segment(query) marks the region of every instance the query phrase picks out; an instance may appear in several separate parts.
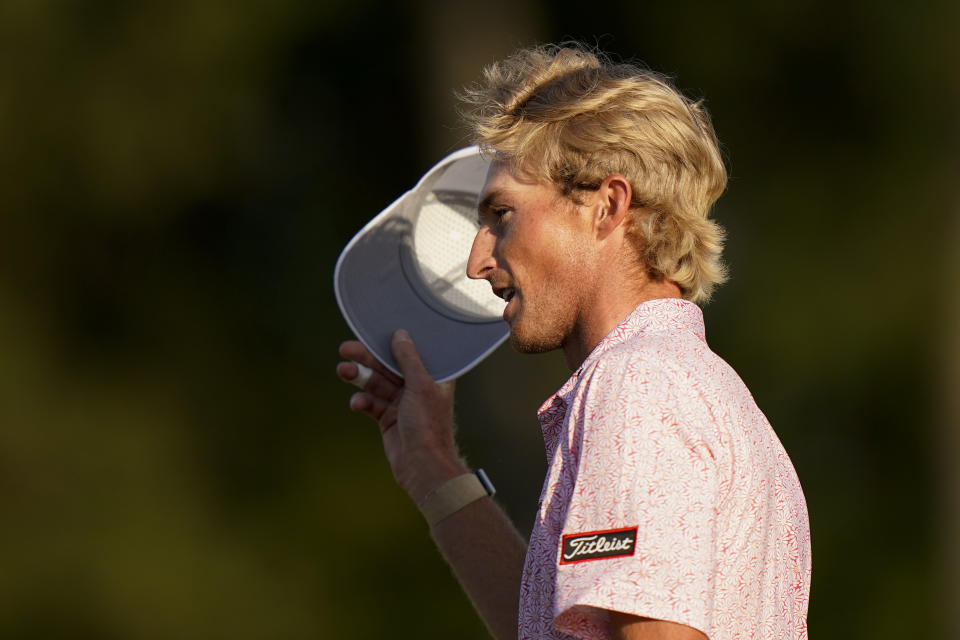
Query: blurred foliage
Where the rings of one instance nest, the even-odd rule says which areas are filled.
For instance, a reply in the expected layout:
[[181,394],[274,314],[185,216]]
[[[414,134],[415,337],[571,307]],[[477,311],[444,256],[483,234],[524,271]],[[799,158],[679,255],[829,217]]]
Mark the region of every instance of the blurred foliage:
[[[812,637],[881,638],[945,635],[950,623],[941,567],[951,544],[942,469],[952,463],[935,392],[955,393],[956,381],[938,379],[958,288],[946,258],[956,254],[959,62],[954,33],[960,8],[950,0],[916,4],[807,1],[784,3],[607,3],[603,9],[566,2],[392,3],[321,1],[8,0],[0,5],[0,499],[0,636],[15,638],[277,638],[484,637],[483,630],[385,466],[375,428],[346,410],[349,393],[333,376],[337,344],[349,335],[332,299],[332,268],[340,249],[364,222],[409,186],[442,154],[464,143],[451,90],[478,78],[480,66],[528,43],[576,37],[675,75],[687,93],[706,97],[731,165],[731,185],[716,214],[728,230],[732,280],[706,310],[710,343],[740,372],[786,444],[807,492],[813,530],[814,582],[810,619]],[[556,355],[523,358],[503,349],[461,381],[457,412],[465,452],[489,471],[522,531],[529,531],[545,463],[534,410],[568,375]]]

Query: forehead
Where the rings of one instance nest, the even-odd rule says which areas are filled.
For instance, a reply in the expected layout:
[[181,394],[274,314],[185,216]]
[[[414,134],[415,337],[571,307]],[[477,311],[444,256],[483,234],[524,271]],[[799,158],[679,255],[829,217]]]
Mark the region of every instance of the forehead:
[[494,160],[490,165],[479,199],[480,205],[489,204],[491,199],[506,195],[529,197],[541,195],[555,196],[559,194],[559,190],[551,184],[539,181],[529,177],[522,175],[505,162]]

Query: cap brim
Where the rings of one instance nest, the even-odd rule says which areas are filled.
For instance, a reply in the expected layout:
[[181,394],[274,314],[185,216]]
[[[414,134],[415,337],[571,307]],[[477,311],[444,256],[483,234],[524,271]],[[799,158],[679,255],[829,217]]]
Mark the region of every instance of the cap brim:
[[[492,295],[486,282],[466,282],[464,272],[473,238],[461,217],[454,216],[462,231],[451,232],[425,249],[414,242],[416,227],[428,203],[454,193],[462,205],[472,197],[470,221],[475,231],[476,199],[484,183],[489,163],[474,146],[448,155],[425,174],[418,184],[375,217],[354,236],[341,253],[334,272],[334,288],[338,304],[347,323],[360,341],[392,372],[402,375],[389,347],[394,330],[402,328],[410,332],[428,372],[438,383],[458,377],[477,365],[509,336],[509,327],[499,316],[504,303]],[[450,275],[433,273],[423,250],[444,252],[447,260],[463,261]],[[469,300],[456,290],[453,297],[435,293],[440,288],[468,289]]]

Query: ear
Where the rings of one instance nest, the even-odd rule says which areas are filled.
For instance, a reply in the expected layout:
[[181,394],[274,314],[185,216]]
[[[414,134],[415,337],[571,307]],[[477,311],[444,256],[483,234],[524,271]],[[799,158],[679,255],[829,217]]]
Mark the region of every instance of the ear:
[[595,205],[597,207],[595,221],[598,237],[601,241],[619,228],[626,222],[628,213],[633,197],[631,183],[621,174],[612,174],[603,180],[598,190]]

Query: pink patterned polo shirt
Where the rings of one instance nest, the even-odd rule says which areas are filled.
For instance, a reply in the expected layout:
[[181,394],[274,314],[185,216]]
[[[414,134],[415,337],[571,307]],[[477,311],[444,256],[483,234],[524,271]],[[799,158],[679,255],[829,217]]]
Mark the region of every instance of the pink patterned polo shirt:
[[520,640],[573,637],[587,639],[610,639],[607,609],[680,623],[699,629],[712,640],[752,639],[789,640],[805,638],[811,571],[810,535],[805,501],[796,473],[781,443],[740,378],[705,342],[702,312],[695,304],[678,299],[657,299],[640,305],[601,341],[579,369],[539,410],[549,467],[522,577],[519,628]]

